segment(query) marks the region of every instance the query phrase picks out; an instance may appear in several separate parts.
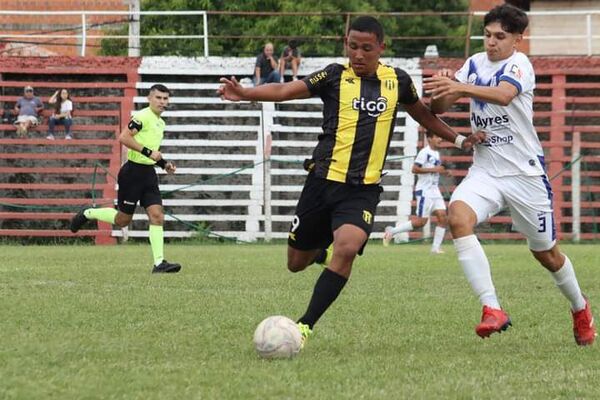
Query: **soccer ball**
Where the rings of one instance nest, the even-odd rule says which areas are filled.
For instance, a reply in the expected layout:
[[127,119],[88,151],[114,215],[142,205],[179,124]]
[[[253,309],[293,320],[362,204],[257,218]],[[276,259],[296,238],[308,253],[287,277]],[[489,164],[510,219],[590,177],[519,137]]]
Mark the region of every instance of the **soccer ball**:
[[300,350],[302,342],[302,337],[298,325],[292,320],[284,316],[270,316],[262,321],[255,330],[253,340],[256,350],[260,357],[269,359],[282,358],[293,358]]

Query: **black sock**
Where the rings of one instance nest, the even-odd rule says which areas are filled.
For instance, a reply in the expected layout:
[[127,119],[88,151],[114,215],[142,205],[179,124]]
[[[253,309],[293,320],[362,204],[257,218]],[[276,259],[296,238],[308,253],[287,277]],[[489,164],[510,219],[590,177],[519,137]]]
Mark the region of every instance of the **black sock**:
[[308,308],[304,315],[297,321],[306,324],[312,329],[313,326],[336,299],[347,282],[348,279],[326,268],[323,271],[316,283],[314,289]]
[[314,259],[312,263],[315,263],[322,264],[325,262],[327,255],[327,250],[325,249],[321,249],[320,251]]

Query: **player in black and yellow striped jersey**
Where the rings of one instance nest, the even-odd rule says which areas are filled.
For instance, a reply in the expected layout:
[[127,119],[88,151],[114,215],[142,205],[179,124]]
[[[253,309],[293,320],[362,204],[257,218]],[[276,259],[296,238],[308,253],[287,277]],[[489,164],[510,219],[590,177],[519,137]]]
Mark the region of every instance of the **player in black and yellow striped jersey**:
[[316,322],[339,295],[350,275],[354,258],[362,252],[372,228],[381,190],[379,183],[393,130],[398,109],[401,104],[409,115],[426,128],[460,148],[468,149],[483,139],[482,133],[465,137],[457,134],[431,112],[420,99],[409,75],[404,70],[381,64],[379,60],[385,49],[383,28],[374,17],[359,17],[350,25],[345,42],[349,64],[332,64],[300,80],[281,84],[269,84],[251,88],[242,87],[235,78],[221,78],[222,85],[217,92],[227,100],[280,101],[318,96],[323,100],[323,132],[319,137],[311,159],[305,164],[309,173],[293,218],[288,239],[288,269],[296,273],[323,257],[323,250],[333,243],[333,256],[317,281],[306,313],[298,320],[303,336],[307,336]]

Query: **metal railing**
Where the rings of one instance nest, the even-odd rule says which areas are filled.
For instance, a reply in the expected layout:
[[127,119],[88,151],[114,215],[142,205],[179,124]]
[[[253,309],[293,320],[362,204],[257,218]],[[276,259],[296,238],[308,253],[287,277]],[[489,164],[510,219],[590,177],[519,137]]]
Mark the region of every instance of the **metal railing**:
[[[292,38],[291,36],[273,35],[208,35],[208,15],[240,17],[308,16],[317,17],[325,17],[342,16],[345,20],[344,30],[340,30],[339,35],[317,35],[293,36],[301,40],[328,40],[341,41],[350,23],[351,18],[363,14],[359,12],[343,12],[339,13],[327,12],[267,12],[195,11],[139,11],[135,10],[125,11],[36,11],[0,10],[0,15],[24,16],[53,15],[81,15],[81,26],[73,30],[81,32],[72,34],[32,33],[17,34],[7,33],[0,34],[0,40],[5,38],[32,39],[40,38],[47,39],[71,39],[75,38],[80,40],[80,55],[84,57],[86,53],[87,41],[91,39],[129,39],[130,50],[135,47],[131,43],[137,43],[139,49],[139,39],[196,39],[203,40],[203,57],[209,57],[209,38],[213,40],[236,39],[262,39],[267,40]],[[201,16],[203,33],[199,35],[140,35],[135,28],[135,23],[139,24],[139,17],[144,15],[153,16]],[[441,12],[424,11],[420,12],[373,12],[368,14],[383,17],[452,16],[464,16],[466,20],[466,34],[458,36],[445,35],[409,36],[387,35],[388,39],[392,41],[419,40],[424,41],[461,39],[465,41],[465,56],[469,55],[472,40],[482,40],[484,36],[472,34],[474,18],[484,17],[485,12]],[[594,34],[592,17],[600,14],[600,10],[564,11],[534,11],[528,12],[529,17],[544,16],[581,16],[585,18],[586,34],[544,35],[524,36],[531,41],[544,40],[585,40],[587,56],[594,54],[593,41],[600,39],[600,35]],[[129,24],[129,34],[125,35],[103,34],[92,35],[87,33],[90,26],[87,19],[90,16],[110,16],[112,15],[127,16],[127,20],[120,21]]]
[[122,15],[128,17],[128,21],[122,22],[139,23],[139,16],[147,15],[150,16],[172,16],[176,15],[195,16],[202,16],[203,31],[203,35],[135,35],[134,42],[140,39],[202,39],[204,43],[204,56],[209,57],[207,11],[13,11],[6,11],[0,10],[0,15],[11,15],[26,16],[35,15],[81,15],[81,21],[80,34],[0,34],[0,38],[22,38],[33,39],[37,38],[50,39],[79,39],[81,42],[81,57],[86,55],[87,39],[132,39],[130,24],[130,34],[126,35],[91,35],[87,34],[88,27],[87,20],[87,16],[109,16]]

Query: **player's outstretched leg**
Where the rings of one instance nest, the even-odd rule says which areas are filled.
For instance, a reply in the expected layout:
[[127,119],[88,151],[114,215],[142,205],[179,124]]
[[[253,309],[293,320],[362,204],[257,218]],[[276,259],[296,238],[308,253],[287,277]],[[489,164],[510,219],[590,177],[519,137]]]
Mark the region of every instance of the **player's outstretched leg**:
[[80,230],[83,225],[87,222],[91,220],[97,220],[111,224],[115,224],[115,219],[118,213],[118,211],[113,208],[86,208],[79,211],[71,220],[70,226],[70,230],[74,233]]

